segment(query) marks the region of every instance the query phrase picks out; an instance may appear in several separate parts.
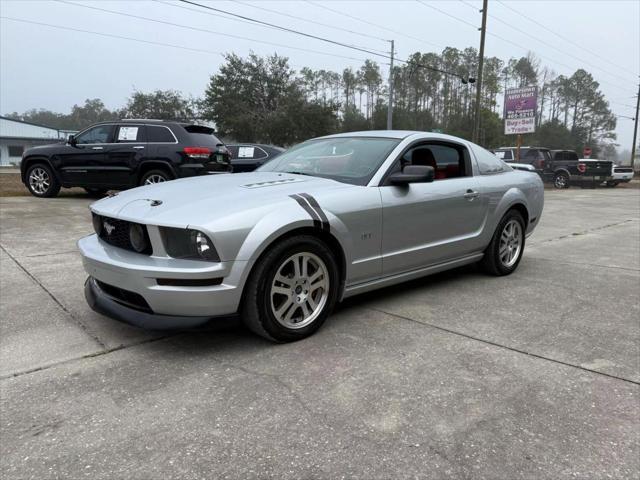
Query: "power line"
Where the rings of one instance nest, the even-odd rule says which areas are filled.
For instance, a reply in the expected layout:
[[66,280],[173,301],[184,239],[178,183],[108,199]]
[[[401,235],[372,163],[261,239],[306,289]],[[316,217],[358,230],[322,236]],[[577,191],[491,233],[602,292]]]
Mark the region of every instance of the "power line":
[[289,14],[275,10],[264,7],[251,4],[251,3],[239,0],[230,0],[236,3],[242,4],[256,9],[273,13],[290,18],[322,26],[328,28],[349,33],[367,38],[388,42],[390,40],[379,37],[367,34],[324,23]]
[[205,9],[222,13],[246,20],[258,24],[269,26],[287,32],[296,34],[339,46],[359,51],[380,57],[388,58],[387,54],[382,54],[369,49],[358,47],[360,46],[351,45],[314,35],[267,22],[255,19],[242,15],[227,11],[214,7],[197,3],[190,0],[179,0],[180,2],[200,7]]
[[551,29],[542,23],[537,21],[512,7],[500,0],[497,0],[501,5],[516,13],[518,15],[526,19],[558,37],[580,49],[585,51],[591,55],[595,56],[604,61],[615,67],[625,71],[635,76],[639,75],[624,67],[618,65],[610,61],[605,57],[603,57],[566,37]]
[[334,9],[322,4],[315,2],[311,0],[304,0],[308,3],[331,12],[360,22],[380,29],[385,30],[400,36],[411,39],[418,42],[435,47],[439,49],[444,47],[440,45],[432,43],[420,38],[409,35],[403,32],[392,29],[363,19]]
[[[427,7],[437,11],[457,21],[477,29],[475,25],[467,21],[427,3],[421,0],[415,0],[419,3]],[[531,51],[531,49],[499,35],[491,31],[487,31],[487,34],[499,39],[509,44],[513,45],[526,51]],[[566,68],[570,71],[575,71],[574,67],[568,65],[541,55],[537,54],[540,58],[552,63]],[[626,90],[627,87],[623,87],[619,85],[606,80],[604,81],[601,80],[600,83],[605,83],[621,90]]]
[[[588,65],[609,75],[617,78],[625,82],[629,82],[630,80],[626,78],[620,76],[605,69],[591,63],[566,51],[559,48],[554,45],[543,40],[537,37],[527,34],[528,37],[533,39],[563,54],[573,58],[578,61],[584,64]],[[505,25],[509,28],[518,32],[518,33],[522,33],[522,31],[508,22],[492,14],[488,14],[489,17]],[[464,2],[464,0],[459,0],[466,5],[470,5],[468,3]]]
[[57,2],[73,6],[85,8],[108,13],[137,19],[170,26],[221,36],[235,38],[243,40],[255,42],[273,46],[334,57],[360,61],[364,61],[364,59],[334,54],[316,50],[286,45],[237,35],[204,29],[187,25],[178,24],[161,20],[141,16],[97,7],[93,6],[75,3],[65,0],[56,0]]
[[224,57],[224,53],[220,52],[195,48],[178,45],[159,42],[129,37],[106,33],[92,31],[57,25],[6,16],[0,16],[1,19],[53,28],[57,29],[77,32],[101,36],[126,40],[142,43],[162,46],[185,50],[202,53],[220,55]]

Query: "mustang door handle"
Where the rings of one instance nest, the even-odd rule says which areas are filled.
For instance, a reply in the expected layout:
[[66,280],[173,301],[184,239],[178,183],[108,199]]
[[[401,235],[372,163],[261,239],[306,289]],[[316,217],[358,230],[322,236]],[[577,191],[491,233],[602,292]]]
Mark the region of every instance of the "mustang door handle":
[[134,149],[143,149],[146,147],[142,146],[133,146]]
[[464,195],[465,198],[471,200],[478,197],[480,193],[471,189],[468,189]]
[[92,147],[92,150],[103,150],[103,147],[99,146],[94,146],[96,147]]

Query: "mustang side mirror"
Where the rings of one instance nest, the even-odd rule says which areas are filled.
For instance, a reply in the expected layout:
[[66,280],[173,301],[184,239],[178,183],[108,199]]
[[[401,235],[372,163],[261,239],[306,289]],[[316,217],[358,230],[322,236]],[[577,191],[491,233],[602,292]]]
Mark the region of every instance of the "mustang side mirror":
[[404,185],[412,183],[422,183],[433,182],[435,173],[433,167],[420,165],[408,165],[403,168],[402,172],[392,174],[389,178],[390,183],[394,185]]
[[69,135],[68,138],[67,143],[72,146],[75,146],[77,143],[76,139],[74,135]]

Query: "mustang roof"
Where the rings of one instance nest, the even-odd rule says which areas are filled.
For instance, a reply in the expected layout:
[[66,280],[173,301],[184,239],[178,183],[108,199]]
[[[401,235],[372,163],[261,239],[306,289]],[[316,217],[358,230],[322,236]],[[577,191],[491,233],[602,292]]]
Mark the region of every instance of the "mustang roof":
[[410,136],[418,136],[447,140],[455,140],[459,141],[464,139],[445,134],[422,131],[398,130],[373,130],[367,131],[348,132],[330,135],[321,138],[352,137],[370,137],[389,138],[404,139]]

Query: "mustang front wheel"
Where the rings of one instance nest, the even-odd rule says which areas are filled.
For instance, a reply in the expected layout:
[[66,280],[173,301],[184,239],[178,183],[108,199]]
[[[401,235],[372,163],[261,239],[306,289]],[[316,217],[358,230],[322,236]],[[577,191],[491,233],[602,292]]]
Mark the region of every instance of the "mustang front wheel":
[[258,261],[246,286],[241,313],[245,324],[254,332],[268,339],[284,342],[302,339],[314,333],[327,318],[336,301],[339,280],[337,264],[332,253],[323,242],[313,236],[301,236],[288,239],[275,246]]

